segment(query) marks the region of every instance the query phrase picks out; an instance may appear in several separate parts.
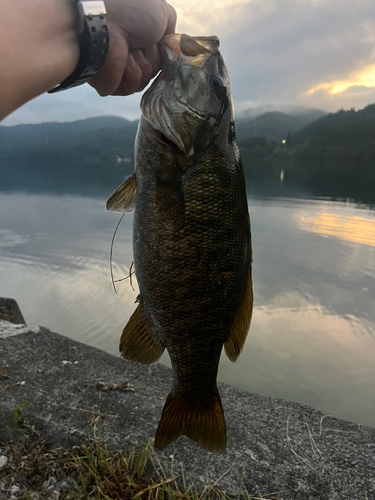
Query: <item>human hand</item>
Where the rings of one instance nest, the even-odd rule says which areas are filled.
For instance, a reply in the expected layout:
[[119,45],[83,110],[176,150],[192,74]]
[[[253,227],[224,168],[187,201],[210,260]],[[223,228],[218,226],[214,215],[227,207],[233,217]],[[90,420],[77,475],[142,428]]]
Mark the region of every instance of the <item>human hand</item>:
[[156,43],[166,34],[175,33],[176,13],[173,7],[164,0],[105,0],[110,41],[109,51],[105,62],[102,67],[90,82],[101,96],[114,95],[128,95],[141,91],[160,70],[160,58]]

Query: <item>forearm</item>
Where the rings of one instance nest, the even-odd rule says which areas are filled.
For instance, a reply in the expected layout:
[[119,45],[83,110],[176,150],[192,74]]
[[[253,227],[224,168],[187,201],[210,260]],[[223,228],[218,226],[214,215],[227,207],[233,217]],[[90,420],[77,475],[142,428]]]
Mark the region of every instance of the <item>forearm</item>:
[[77,27],[78,17],[76,3],[72,0],[0,0],[0,120],[24,103],[46,91],[62,81],[73,72],[78,62],[79,54]]

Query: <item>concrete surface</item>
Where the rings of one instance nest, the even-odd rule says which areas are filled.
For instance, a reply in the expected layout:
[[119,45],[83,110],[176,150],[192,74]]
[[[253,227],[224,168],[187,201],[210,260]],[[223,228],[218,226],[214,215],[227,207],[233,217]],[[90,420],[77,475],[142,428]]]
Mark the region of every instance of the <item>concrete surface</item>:
[[[157,455],[167,475],[178,474],[182,466],[186,477],[199,488],[216,483],[217,487],[229,494],[238,495],[241,483],[251,495],[286,500],[375,500],[375,430],[327,416],[309,406],[245,392],[220,383],[219,387],[227,422],[228,446],[225,454],[210,454],[185,438],[181,438]],[[171,370],[161,365],[143,366],[134,364],[42,328],[20,329],[23,333],[6,336],[6,327],[0,330],[0,431],[0,439],[4,440],[11,410],[29,400],[30,404],[21,410],[36,428],[44,434],[50,447],[78,445],[87,440],[88,434],[103,438],[111,449],[144,444],[154,435],[170,385]]]

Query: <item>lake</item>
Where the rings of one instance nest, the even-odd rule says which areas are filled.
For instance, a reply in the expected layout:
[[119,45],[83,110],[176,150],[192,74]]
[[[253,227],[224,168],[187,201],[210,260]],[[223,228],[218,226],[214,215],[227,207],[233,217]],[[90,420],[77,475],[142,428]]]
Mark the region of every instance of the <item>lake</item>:
[[[348,201],[258,196],[252,193],[249,197],[254,255],[253,271],[255,302],[252,324],[243,353],[234,365],[224,355],[220,365],[219,380],[249,391],[309,404],[328,414],[366,425],[375,426],[375,212],[371,207]],[[135,307],[134,302],[138,292],[135,278],[132,289],[128,279],[117,283],[118,296],[112,288],[109,266],[110,243],[120,215],[104,212],[105,199],[79,196],[0,192],[0,296],[16,298],[29,325],[40,324],[62,334],[117,355],[119,339],[124,326]],[[132,215],[128,214],[122,221],[114,244],[113,267],[115,279],[127,277],[132,261]],[[168,356],[164,354],[161,362],[168,364]]]

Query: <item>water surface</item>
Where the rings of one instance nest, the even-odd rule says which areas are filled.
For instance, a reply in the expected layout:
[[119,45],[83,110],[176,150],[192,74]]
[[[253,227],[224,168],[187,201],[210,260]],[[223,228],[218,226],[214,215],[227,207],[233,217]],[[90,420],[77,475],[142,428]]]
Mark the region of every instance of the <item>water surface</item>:
[[[220,380],[250,391],[307,403],[329,414],[375,427],[375,212],[366,206],[320,199],[272,198],[251,195],[249,199],[252,227],[254,258],[253,274],[254,280],[255,306],[252,324],[244,350],[239,360],[234,365],[223,355],[219,375]],[[119,215],[104,212],[105,199],[78,196],[11,193],[1,192],[0,197],[0,296],[14,297],[18,302],[29,325],[41,324],[55,331],[117,355],[121,331],[135,307],[134,301],[138,293],[135,279],[133,291],[127,279],[117,283],[118,295],[114,293],[110,279],[109,264],[110,243]],[[127,276],[132,261],[131,214],[125,216],[118,232],[114,249],[114,271],[116,280]],[[161,362],[168,363],[168,356],[164,355]]]

